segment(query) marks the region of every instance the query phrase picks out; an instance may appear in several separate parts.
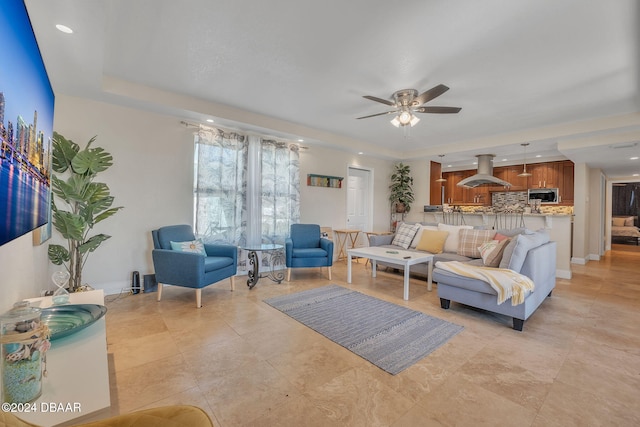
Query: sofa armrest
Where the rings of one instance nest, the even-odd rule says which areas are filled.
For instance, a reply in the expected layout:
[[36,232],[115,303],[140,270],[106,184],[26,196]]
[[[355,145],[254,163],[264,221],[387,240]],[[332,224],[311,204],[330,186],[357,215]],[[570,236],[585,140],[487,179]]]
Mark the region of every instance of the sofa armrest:
[[376,246],[388,245],[392,244],[395,234],[391,234],[389,235],[372,235],[371,234],[369,243],[371,247]]
[[550,242],[529,250],[522,267],[520,273],[532,279],[536,286],[536,291],[548,293],[555,287],[556,275],[556,242],[550,240]]

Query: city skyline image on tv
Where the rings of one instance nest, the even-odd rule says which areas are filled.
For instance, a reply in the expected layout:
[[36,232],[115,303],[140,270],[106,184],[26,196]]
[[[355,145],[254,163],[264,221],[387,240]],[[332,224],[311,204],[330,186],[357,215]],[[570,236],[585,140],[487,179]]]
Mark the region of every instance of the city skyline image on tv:
[[50,171],[51,141],[53,129],[54,95],[23,0],[3,0],[0,7],[0,41],[3,52],[3,63],[0,67],[0,246],[48,222],[50,207]]

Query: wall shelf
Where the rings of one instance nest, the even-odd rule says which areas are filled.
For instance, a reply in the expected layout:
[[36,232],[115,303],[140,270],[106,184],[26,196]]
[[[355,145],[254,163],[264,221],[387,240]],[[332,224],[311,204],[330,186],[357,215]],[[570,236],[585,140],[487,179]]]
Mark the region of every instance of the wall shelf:
[[332,176],[313,174],[307,174],[307,186],[314,186],[330,188],[342,188],[343,177]]

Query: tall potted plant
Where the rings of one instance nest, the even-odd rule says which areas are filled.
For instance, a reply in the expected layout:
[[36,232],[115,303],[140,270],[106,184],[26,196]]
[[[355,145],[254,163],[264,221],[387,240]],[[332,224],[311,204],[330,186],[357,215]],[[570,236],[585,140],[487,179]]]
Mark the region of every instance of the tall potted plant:
[[389,200],[397,213],[407,213],[411,210],[411,205],[414,201],[413,184],[413,179],[411,175],[410,166],[401,162],[397,164],[396,163],[394,171],[391,176],[390,193]]
[[54,131],[52,146],[52,170],[58,175],[52,174],[52,189],[53,193],[52,208],[53,227],[67,240],[67,247],[51,243],[48,248],[48,257],[54,265],[64,265],[70,276],[68,289],[75,292],[82,284],[82,271],[89,253],[94,252],[101,244],[112,236],[103,234],[89,235],[95,225],[117,213],[123,207],[112,207],[114,199],[110,194],[109,187],[104,183],[94,181],[98,173],[105,171],[113,164],[113,157],[102,148],[90,146],[97,137],[91,138],[82,150],[79,145]]

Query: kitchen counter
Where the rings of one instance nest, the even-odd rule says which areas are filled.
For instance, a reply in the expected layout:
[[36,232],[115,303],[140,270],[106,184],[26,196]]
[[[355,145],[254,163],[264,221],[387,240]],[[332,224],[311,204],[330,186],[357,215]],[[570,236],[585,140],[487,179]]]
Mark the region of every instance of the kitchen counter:
[[[525,227],[532,230],[546,229],[549,233],[552,241],[557,241],[556,270],[556,274],[558,278],[571,279],[571,253],[572,241],[571,228],[573,217],[572,213],[546,213],[536,214],[522,214]],[[470,212],[463,212],[462,217],[465,225],[480,226],[489,229],[496,227],[501,228],[500,224],[496,224],[496,213]],[[422,222],[433,223],[439,223],[444,222],[442,212],[424,212]],[[505,214],[508,218],[514,220],[512,223],[518,223],[520,214]]]

